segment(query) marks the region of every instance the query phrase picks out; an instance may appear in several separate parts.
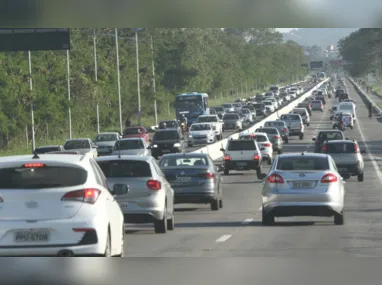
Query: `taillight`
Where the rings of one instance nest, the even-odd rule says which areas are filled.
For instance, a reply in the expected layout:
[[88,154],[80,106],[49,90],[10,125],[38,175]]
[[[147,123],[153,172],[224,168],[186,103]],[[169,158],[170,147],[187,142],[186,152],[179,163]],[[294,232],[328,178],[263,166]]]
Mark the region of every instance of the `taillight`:
[[225,155],[224,156],[224,160],[226,161],[231,160],[231,157],[227,154]]
[[213,179],[215,176],[215,174],[210,172],[206,172],[208,173],[203,173],[200,175],[202,178],[209,179]]
[[88,189],[72,191],[65,194],[61,199],[63,201],[77,201],[92,204],[94,204],[97,200],[101,193],[101,191],[97,189],[92,188],[88,188]]
[[45,167],[45,164],[41,163],[27,163],[26,165],[25,163],[23,167],[26,168],[41,168]]
[[325,144],[322,148],[322,152],[326,152],[327,150],[327,146]]
[[289,130],[286,128],[284,128],[283,131],[285,133]]
[[300,123],[300,129],[302,129],[303,125],[304,124]]
[[280,139],[280,136],[276,136],[273,138],[277,139]]
[[355,153],[359,153],[360,151],[358,145],[354,144],[354,151]]
[[268,177],[268,182],[270,183],[274,183],[279,184],[284,183],[284,179],[278,174],[273,174]]
[[338,180],[337,176],[332,173],[327,173],[329,174],[324,175],[321,180],[321,183],[330,183],[337,182]]
[[267,147],[271,147],[271,144],[269,143],[265,143],[263,144],[262,145],[262,146]]
[[254,160],[260,160],[260,156],[258,155],[254,155]]
[[156,190],[156,191],[161,189],[161,182],[156,180],[155,180],[152,179],[148,180],[146,184],[149,189],[152,190]]

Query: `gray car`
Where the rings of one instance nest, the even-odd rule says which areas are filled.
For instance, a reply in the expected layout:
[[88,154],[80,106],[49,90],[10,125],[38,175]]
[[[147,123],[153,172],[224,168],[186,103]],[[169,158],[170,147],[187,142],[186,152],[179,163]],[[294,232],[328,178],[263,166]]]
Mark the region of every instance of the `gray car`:
[[106,133],[101,133],[97,135],[94,141],[94,142],[98,147],[98,154],[99,156],[106,155],[110,155],[115,144],[115,142],[121,138],[120,134],[116,132],[104,132]]
[[235,113],[227,113],[223,116],[224,128],[225,130],[232,129],[237,129],[242,130],[243,126],[243,122],[239,114]]
[[62,145],[48,145],[46,146],[42,146],[35,148],[34,152],[32,153],[43,154],[52,152],[63,151],[64,151],[64,149]]
[[277,121],[269,121],[265,122],[264,127],[268,127],[277,128],[284,142],[287,143],[289,142],[289,130],[285,122],[280,120],[275,120]]
[[149,149],[149,145],[141,138],[126,138],[118,141],[117,141],[113,147],[111,155],[130,155],[147,156],[151,156],[151,149]]
[[129,190],[127,194],[115,197],[124,215],[125,223],[133,223],[137,224],[144,223],[154,223],[154,228],[156,233],[165,233],[169,230],[173,230],[175,226],[174,221],[174,192],[154,158],[150,156],[106,156],[97,158],[97,162],[106,178],[109,189],[114,189],[114,185],[123,184],[128,185]]
[[281,135],[279,131],[276,127],[263,127],[256,129],[255,133],[256,132],[259,132],[266,133],[269,139],[273,146],[273,151],[279,153],[277,154],[281,154],[283,151],[283,140]]
[[188,153],[186,154],[169,154],[165,155],[160,159],[159,164],[167,179],[174,191],[175,195],[175,204],[187,203],[198,204],[210,204],[211,210],[216,211],[223,207],[223,196],[221,184],[221,177],[218,171],[220,170],[218,166],[215,166],[211,158],[208,154],[202,153]]

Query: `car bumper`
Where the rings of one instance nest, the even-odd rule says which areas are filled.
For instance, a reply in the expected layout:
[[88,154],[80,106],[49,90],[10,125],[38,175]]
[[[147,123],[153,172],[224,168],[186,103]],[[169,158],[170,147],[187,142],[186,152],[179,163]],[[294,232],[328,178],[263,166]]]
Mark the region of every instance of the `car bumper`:
[[341,213],[344,207],[343,203],[329,202],[272,202],[274,203],[264,204],[263,207],[263,212],[266,214],[271,214],[276,217],[281,217],[304,216],[315,216],[328,217],[332,216],[336,213]]
[[283,146],[284,145],[280,142],[273,142],[273,143],[272,147],[273,145],[273,150],[275,151],[282,150]]
[[241,161],[225,161],[224,164],[224,169],[231,170],[246,170],[257,169],[260,165],[260,161],[256,161],[254,160],[248,161],[245,160]]
[[215,192],[213,188],[205,191],[203,191],[195,189],[195,191],[191,191],[187,190],[187,192],[183,191],[183,189],[175,189],[174,192],[174,198],[175,204],[191,203],[192,204],[200,204],[209,203],[217,199],[217,192]]
[[[163,220],[165,208],[164,204],[164,200],[159,199],[159,201],[157,197],[153,199],[148,198],[141,201],[126,201],[128,202],[121,201],[119,202],[124,216],[124,223],[150,223],[159,220]],[[123,206],[124,203],[127,203],[128,207]]]
[[336,164],[338,171],[339,174],[342,175],[350,175],[354,176],[363,173],[363,169],[357,165],[353,164],[352,165]]
[[302,130],[300,129],[289,129],[289,136],[298,136],[302,134],[303,134]]
[[188,142],[195,145],[199,144],[203,144],[212,143],[215,141],[215,138],[209,137],[205,138],[200,138],[202,139],[193,138],[188,141]]

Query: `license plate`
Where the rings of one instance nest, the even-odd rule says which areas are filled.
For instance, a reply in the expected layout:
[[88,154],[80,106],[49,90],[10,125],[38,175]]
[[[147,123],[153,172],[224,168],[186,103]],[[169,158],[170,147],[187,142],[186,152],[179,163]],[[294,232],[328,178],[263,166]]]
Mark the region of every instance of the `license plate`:
[[120,203],[120,207],[123,211],[123,209],[127,209],[128,207],[128,203]]
[[347,168],[339,168],[338,171],[342,172],[346,172],[347,170]]
[[293,188],[296,189],[300,189],[313,188],[313,182],[311,181],[294,181],[293,184]]
[[168,149],[162,149],[162,153],[170,153],[170,150]]
[[241,163],[237,163],[237,166],[242,167],[247,166],[247,163],[243,162],[239,162]]
[[176,177],[178,178],[174,181],[177,183],[187,183],[191,182],[192,178],[190,177]]
[[15,241],[15,242],[22,243],[35,242],[33,243],[45,242],[49,241],[49,232],[45,231],[30,232],[28,231],[19,231],[21,232],[16,232],[14,237]]

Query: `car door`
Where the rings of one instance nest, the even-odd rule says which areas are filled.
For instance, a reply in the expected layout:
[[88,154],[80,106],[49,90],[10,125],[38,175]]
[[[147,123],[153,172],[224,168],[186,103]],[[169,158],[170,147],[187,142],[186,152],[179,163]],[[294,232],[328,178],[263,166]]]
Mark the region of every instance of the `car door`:
[[171,186],[169,182],[167,180],[164,174],[160,168],[160,167],[155,159],[152,159],[152,163],[157,174],[160,178],[162,183],[165,187],[167,203],[167,210],[171,212],[172,215],[174,212],[174,191]]

